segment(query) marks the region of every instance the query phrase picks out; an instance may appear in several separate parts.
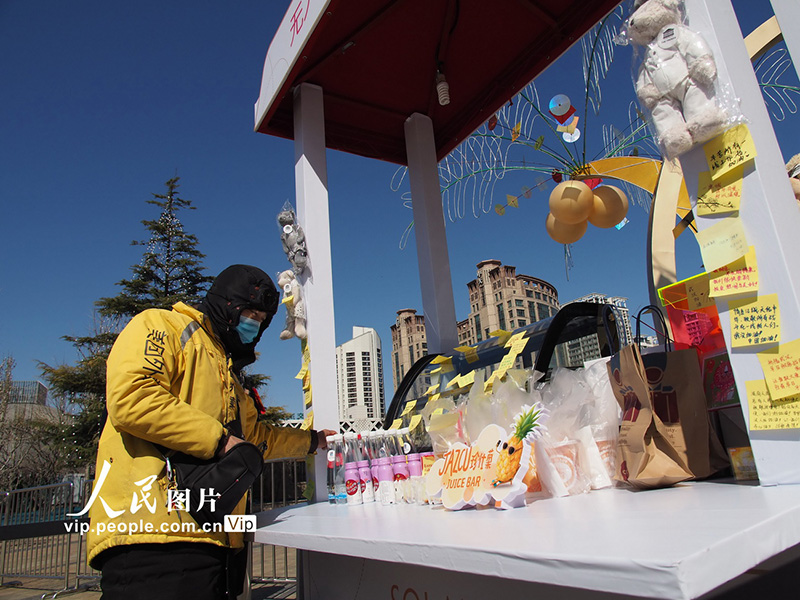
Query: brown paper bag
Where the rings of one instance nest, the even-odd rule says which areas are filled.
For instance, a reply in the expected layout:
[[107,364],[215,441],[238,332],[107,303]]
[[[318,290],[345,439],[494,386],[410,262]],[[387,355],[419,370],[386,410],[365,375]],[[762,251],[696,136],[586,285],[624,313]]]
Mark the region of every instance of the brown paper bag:
[[642,358],[654,410],[662,422],[671,445],[678,453],[694,478],[706,478],[719,468],[712,464],[712,456],[716,454],[714,445],[721,447],[715,432],[710,424],[697,351],[693,349],[645,354]]
[[[617,447],[617,463],[615,479],[626,482],[636,487],[648,488],[663,487],[692,478],[693,474],[687,464],[686,435],[679,435],[680,422],[671,422],[669,428],[662,420],[661,415],[669,415],[677,404],[672,395],[665,399],[661,394],[654,406],[642,357],[636,345],[630,345],[613,355],[607,366],[613,391],[623,411],[623,415]],[[706,451],[709,442],[706,436]]]
[[[664,349],[654,350],[642,355],[638,346],[629,346],[613,356],[608,367],[613,391],[625,414],[621,428],[618,455],[619,466],[616,478],[640,487],[664,487],[689,478],[705,478],[727,466],[724,450],[709,419],[699,360],[695,348],[673,351],[665,321],[659,307],[651,305],[641,309],[636,317],[636,339],[640,339],[640,327],[642,314],[649,311],[661,322],[662,332],[666,340]],[[637,402],[642,406],[641,410],[636,410]],[[626,411],[626,406],[635,407]]]

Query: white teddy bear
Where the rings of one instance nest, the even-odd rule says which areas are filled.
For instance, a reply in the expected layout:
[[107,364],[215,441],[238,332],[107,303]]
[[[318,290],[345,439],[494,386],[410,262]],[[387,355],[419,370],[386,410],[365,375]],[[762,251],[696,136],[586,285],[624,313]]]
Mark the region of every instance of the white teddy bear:
[[636,82],[636,93],[642,103],[651,113],[657,136],[669,159],[688,151],[693,145],[709,140],[724,128],[726,116],[715,100],[714,83],[717,77],[716,65],[711,50],[703,38],[682,24],[681,0],[635,0],[634,10],[627,23],[628,36],[633,43],[646,48],[646,54]]
[[285,325],[279,336],[282,340],[290,339],[295,336],[301,339],[306,339],[307,335],[306,328],[306,316],[305,305],[301,291],[301,287],[292,270],[285,270],[279,274],[278,281],[279,287],[283,289],[284,295],[282,302],[286,307],[287,313]]

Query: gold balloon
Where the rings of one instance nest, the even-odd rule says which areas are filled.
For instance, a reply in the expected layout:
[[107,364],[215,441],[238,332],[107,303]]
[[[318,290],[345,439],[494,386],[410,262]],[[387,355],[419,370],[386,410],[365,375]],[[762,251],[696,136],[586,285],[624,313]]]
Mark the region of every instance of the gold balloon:
[[621,189],[613,186],[601,186],[594,189],[593,204],[593,210],[588,219],[590,223],[599,228],[610,228],[615,226],[621,222],[625,217],[627,213],[629,205],[626,195]]
[[555,241],[562,244],[568,244],[576,242],[583,236],[587,229],[589,222],[585,220],[576,224],[568,224],[556,219],[551,213],[547,215],[546,225],[546,229],[549,236]]
[[587,220],[593,208],[593,193],[590,187],[579,180],[568,180],[557,185],[551,193],[549,200],[550,211],[556,219],[566,224],[577,224]]

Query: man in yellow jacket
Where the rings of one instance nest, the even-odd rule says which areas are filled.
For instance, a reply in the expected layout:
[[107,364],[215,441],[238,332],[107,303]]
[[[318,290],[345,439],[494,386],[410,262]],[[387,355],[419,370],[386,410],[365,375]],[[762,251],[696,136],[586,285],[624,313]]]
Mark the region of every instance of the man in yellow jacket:
[[[325,436],[335,433],[329,430],[311,431],[271,426],[257,420],[257,409],[239,381],[241,369],[255,360],[255,346],[277,310],[279,294],[268,275],[254,266],[234,265],[224,270],[215,280],[202,303],[195,308],[179,302],[171,310],[149,309],[134,317],[119,335],[106,364],[108,417],[99,442],[95,484],[88,504],[91,524],[88,536],[88,556],[91,566],[101,569],[104,600],[179,598],[219,600],[240,593],[243,582],[243,535],[197,525],[186,510],[178,509],[168,481],[163,452],[176,451],[201,459],[213,459],[244,440],[265,447],[264,458],[300,457],[325,447]],[[243,514],[245,501],[243,497],[233,514]],[[215,500],[209,490],[208,502]]]

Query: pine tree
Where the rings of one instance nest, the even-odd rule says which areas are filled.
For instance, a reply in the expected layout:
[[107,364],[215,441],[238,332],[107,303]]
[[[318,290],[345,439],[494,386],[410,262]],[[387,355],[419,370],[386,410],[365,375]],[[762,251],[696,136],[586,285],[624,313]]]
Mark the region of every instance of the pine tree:
[[119,332],[131,317],[148,308],[169,308],[178,301],[196,305],[204,296],[212,277],[203,274],[202,259],[206,256],[199,251],[197,236],[186,233],[177,213],[182,209],[195,210],[190,201],[178,197],[179,177],[166,181],[166,194],[153,194],[153,199],[145,202],[159,207],[161,211],[158,220],[143,220],[142,223],[150,233],[148,241],[135,241],[131,244],[146,247],[141,262],[131,267],[133,277],[116,283],[124,289],[117,296],[100,298],[95,304],[101,318],[95,324],[95,330],[91,336],[64,336],[78,351],[81,357],[75,365],[62,365],[54,367],[39,362],[40,368],[52,391],[77,407],[79,411],[72,422],[62,432],[63,451],[68,454],[72,468],[93,464],[98,440],[105,418],[105,391],[106,359]]
[[203,275],[202,259],[206,256],[199,251],[197,236],[186,233],[177,215],[180,209],[196,210],[191,201],[178,197],[179,177],[166,181],[167,194],[153,194],[153,199],[146,202],[161,208],[161,214],[157,220],[142,220],[143,225],[151,234],[147,241],[133,241],[132,245],[146,246],[141,263],[130,267],[134,277],[117,282],[124,289],[118,296],[103,298],[96,302],[101,315],[115,317],[131,317],[148,308],[169,308],[179,300],[194,305],[201,300],[213,277]]

